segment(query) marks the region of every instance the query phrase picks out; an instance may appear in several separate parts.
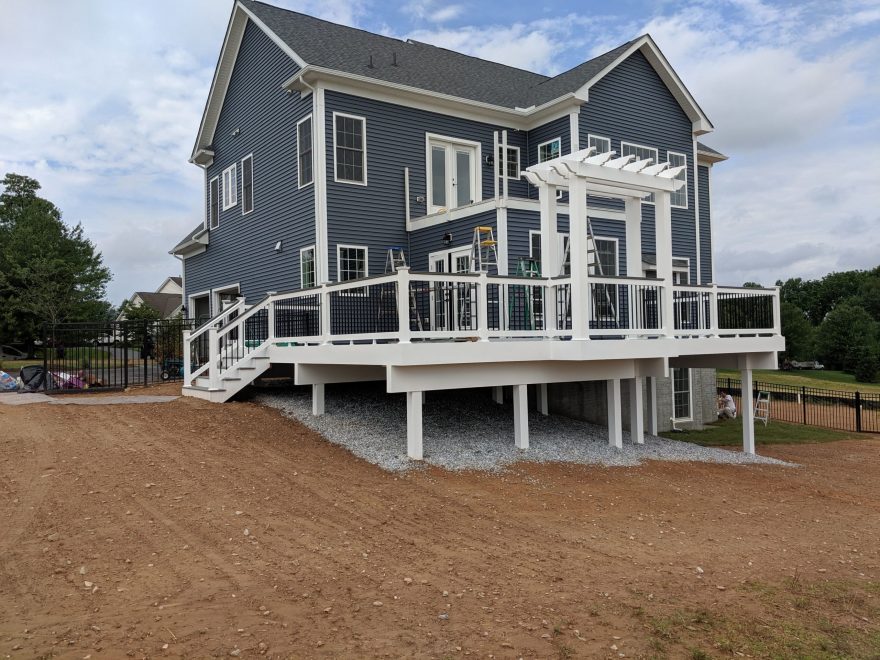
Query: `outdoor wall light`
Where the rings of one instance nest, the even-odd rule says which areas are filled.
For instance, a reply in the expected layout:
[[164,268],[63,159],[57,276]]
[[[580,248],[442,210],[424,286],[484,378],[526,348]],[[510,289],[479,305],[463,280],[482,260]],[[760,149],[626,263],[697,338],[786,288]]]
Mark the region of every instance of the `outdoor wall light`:
[[235,137],[239,135],[241,131],[240,128],[236,128],[232,131],[231,136],[231,137]]
[[282,241],[279,240],[275,245],[273,249],[277,252],[282,252]]
[[443,237],[443,243],[446,247],[450,247],[452,245],[453,239],[452,233],[445,233]]
[[485,156],[485,161],[486,165],[490,166],[494,165],[494,156],[491,154],[489,154]]

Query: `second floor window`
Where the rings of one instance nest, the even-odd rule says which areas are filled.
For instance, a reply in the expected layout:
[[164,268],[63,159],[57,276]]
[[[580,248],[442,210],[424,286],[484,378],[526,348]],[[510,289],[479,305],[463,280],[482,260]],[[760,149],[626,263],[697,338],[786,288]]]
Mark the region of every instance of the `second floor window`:
[[[670,202],[672,207],[688,209],[687,171],[686,169],[676,175],[675,179],[679,181],[683,181],[684,185],[678,190],[671,193],[670,198]],[[683,153],[668,152],[667,157],[671,167],[687,166],[687,157]]]
[[214,177],[209,184],[208,216],[209,222],[209,228],[212,229],[219,227],[219,177]]
[[298,179],[298,186],[303,187],[312,183],[313,179],[313,164],[312,155],[313,151],[312,142],[312,118],[309,116],[299,122],[297,126]]
[[253,180],[253,156],[251,154],[242,160],[242,215],[249,213],[254,210]]
[[314,245],[300,250],[300,257],[301,283],[301,288],[308,288],[316,286],[315,256],[315,250]]
[[587,147],[594,147],[597,154],[606,153],[611,151],[611,142],[609,138],[589,134]]
[[[519,148],[507,146],[507,152],[506,175],[508,179],[520,179]],[[503,155],[503,147],[499,145],[498,159],[499,167],[500,172],[504,162]]]
[[349,115],[334,113],[335,174],[335,180],[341,182],[366,184],[366,152],[365,119]]
[[[658,149],[625,142],[621,142],[621,156],[635,156],[635,161],[647,159],[651,159],[653,164],[658,163]],[[642,199],[643,203],[654,203],[654,193]]]
[[222,174],[222,180],[223,188],[222,192],[223,198],[223,210],[226,210],[236,205],[237,201],[237,169],[235,163],[224,170]]
[[555,139],[542,143],[538,145],[538,162],[540,163],[559,157],[561,154],[561,138],[555,138]]

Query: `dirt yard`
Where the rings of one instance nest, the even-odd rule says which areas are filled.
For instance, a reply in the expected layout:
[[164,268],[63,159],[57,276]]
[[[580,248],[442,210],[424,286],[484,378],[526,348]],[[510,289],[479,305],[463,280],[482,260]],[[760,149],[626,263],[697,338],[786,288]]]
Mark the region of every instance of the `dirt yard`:
[[[772,447],[765,453],[802,464],[803,468],[660,463],[631,468],[523,464],[502,475],[458,474],[428,469],[397,477],[363,462],[274,411],[250,403],[210,404],[192,398],[171,403],[97,406],[0,406],[0,654],[12,658],[225,657],[691,657],[876,657],[880,652],[880,439],[870,438],[823,444]],[[164,387],[148,390],[153,395],[173,392]]]

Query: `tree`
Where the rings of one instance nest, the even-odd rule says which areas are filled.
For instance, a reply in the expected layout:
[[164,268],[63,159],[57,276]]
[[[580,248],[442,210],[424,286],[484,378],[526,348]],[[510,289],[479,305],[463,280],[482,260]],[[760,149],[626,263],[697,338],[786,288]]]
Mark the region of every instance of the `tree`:
[[786,341],[785,358],[792,360],[806,360],[814,358],[814,330],[802,309],[789,302],[782,302],[780,306],[781,322],[781,330]]
[[107,311],[107,303],[103,302],[106,286],[111,276],[94,244],[86,238],[81,224],[70,227],[63,222],[60,210],[49,201],[38,196],[40,184],[32,178],[10,173],[2,181],[3,192],[0,196],[0,336],[32,344],[42,324],[85,319],[99,310]]
[[861,356],[867,351],[877,351],[878,325],[865,310],[860,307],[854,300],[847,300],[837,305],[827,316],[818,329],[817,338],[817,346],[820,358],[828,367],[852,372]]
[[876,350],[866,347],[857,357],[854,368],[854,374],[857,382],[873,383],[877,382],[878,374],[880,371],[880,359]]

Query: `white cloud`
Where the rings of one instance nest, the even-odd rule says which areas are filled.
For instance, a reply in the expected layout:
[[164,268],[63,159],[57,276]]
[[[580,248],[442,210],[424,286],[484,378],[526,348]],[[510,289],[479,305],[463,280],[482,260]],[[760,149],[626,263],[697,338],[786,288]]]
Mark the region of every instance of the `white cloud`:
[[464,11],[464,6],[457,4],[444,4],[435,0],[414,0],[405,4],[401,9],[403,13],[408,15],[417,20],[426,20],[433,23],[444,23],[459,17]]

